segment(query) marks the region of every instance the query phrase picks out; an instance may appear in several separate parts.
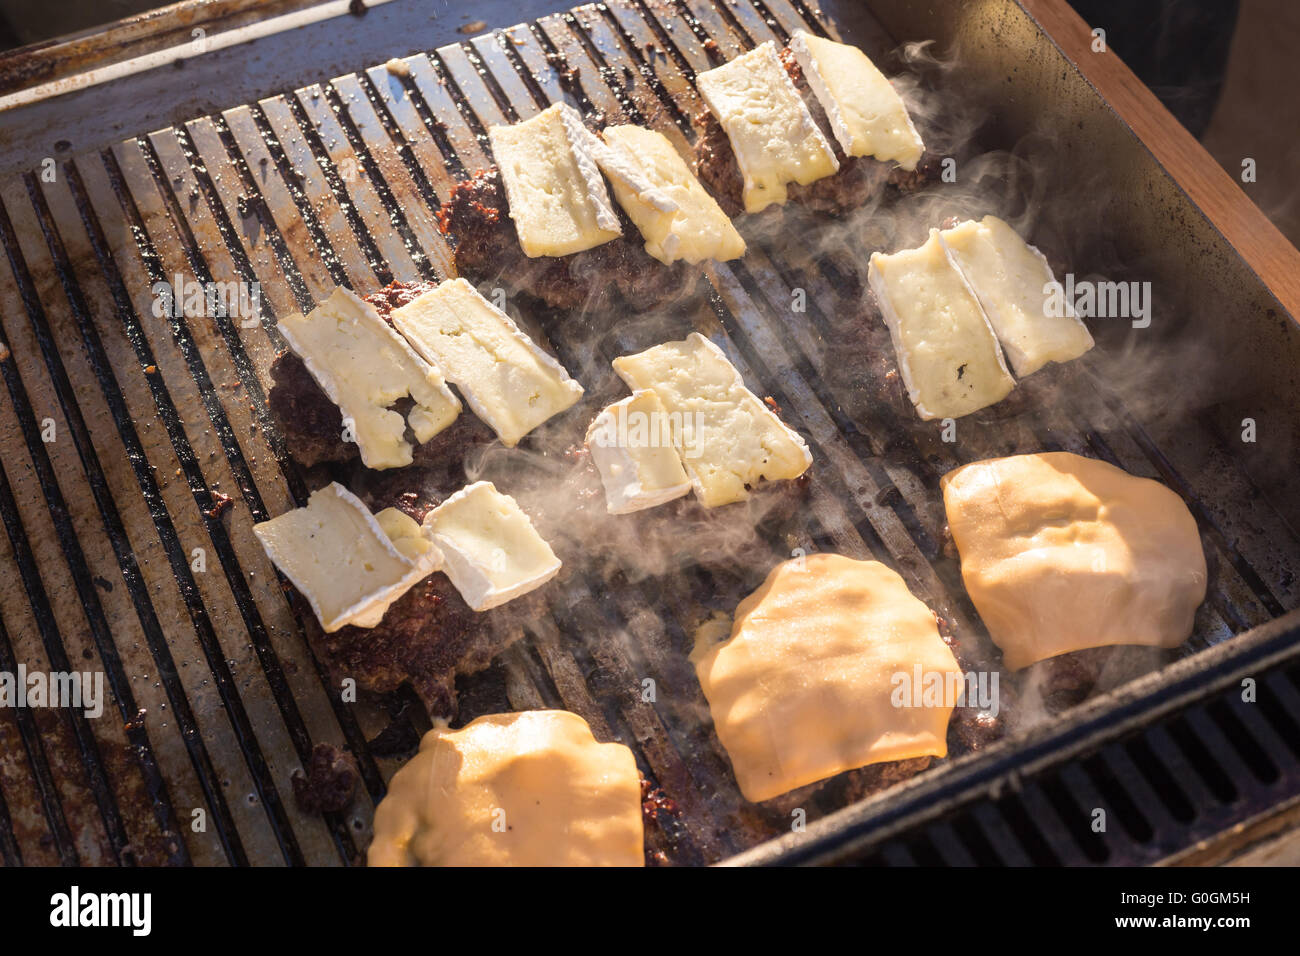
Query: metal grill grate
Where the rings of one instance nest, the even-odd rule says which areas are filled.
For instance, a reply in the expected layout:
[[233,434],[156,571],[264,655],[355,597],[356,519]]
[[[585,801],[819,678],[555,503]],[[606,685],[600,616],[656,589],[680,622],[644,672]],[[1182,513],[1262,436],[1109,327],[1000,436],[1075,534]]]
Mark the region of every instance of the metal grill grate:
[[[527,117],[566,97],[586,113],[657,127],[683,149],[693,140],[694,75],[763,41],[831,29],[813,5],[797,0],[733,0],[723,3],[616,0],[409,57],[406,77],[378,67],[148,134],[62,163],[52,181],[37,170],[0,188],[0,340],[14,355],[0,365],[10,402],[0,403],[0,562],[13,571],[0,582],[0,669],[103,669],[121,720],[92,721],[65,712],[0,710],[0,851],[6,863],[353,863],[395,758],[369,745],[395,722],[415,730],[427,721],[399,694],[384,708],[340,703],[250,526],[304,502],[307,490],[267,412],[268,368],[283,344],[273,324],[344,284],[365,293],[389,281],[448,276],[452,260],[434,213],[456,179],[487,165],[485,128]],[[824,374],[845,334],[844,260],[758,242],[742,262],[711,269],[705,309],[687,320],[719,340],[755,389],[776,399],[816,456],[801,538],[817,548],[883,559],[961,635],[984,639],[953,559],[945,557],[937,478],[954,465],[1013,450],[1062,449],[1088,454],[1166,481],[1189,501],[1220,566],[1188,653],[1270,621],[1298,604],[1294,568],[1300,543],[1250,486],[1206,420],[1160,442],[1112,396],[1089,361],[1075,376],[1080,399],[1068,411],[1007,420],[996,434],[950,446],[934,442]],[[713,580],[700,571],[619,587],[580,576],[547,593],[551,615],[462,690],[462,720],[474,716],[477,688],[500,682],[512,707],[562,706],[586,716],[598,736],[632,745],[643,773],[679,804],[680,818],[652,838],[673,862],[713,862],[781,831],[781,817],[741,801],[684,655],[686,622],[665,611],[692,606],[699,590],[741,594],[743,582]],[[886,862],[1073,862],[1108,858],[1089,839],[1070,846],[1034,826],[1078,801],[1140,802],[1142,813],[1122,813],[1142,847],[1181,811],[1173,792],[1188,784],[1187,800],[1258,797],[1255,772],[1269,763],[1294,786],[1294,771],[1275,762],[1281,720],[1295,730],[1294,678],[1277,679],[1289,703],[1260,717],[1211,707],[981,809],[879,850]],[[288,779],[319,740],[343,744],[359,758],[365,807],[347,815],[304,816],[288,798]],[[262,324],[155,318],[151,287],[178,274],[187,279],[261,283]],[[1231,766],[1233,720],[1246,723],[1260,748],[1242,769]],[[810,819],[837,809],[848,797],[834,784],[808,798]],[[601,344],[601,362],[645,344],[616,328]],[[673,698],[651,707],[627,695],[647,675]],[[561,326],[550,328],[550,343],[571,370],[583,364]],[[896,43],[878,28],[851,39],[882,58]],[[787,321],[794,288],[808,290],[807,323]],[[1224,488],[1234,488],[1240,509],[1217,507]],[[611,632],[627,640],[578,641],[572,635]],[[195,807],[206,811],[206,830],[191,829]],[[1044,385],[1021,383],[1034,405]]]

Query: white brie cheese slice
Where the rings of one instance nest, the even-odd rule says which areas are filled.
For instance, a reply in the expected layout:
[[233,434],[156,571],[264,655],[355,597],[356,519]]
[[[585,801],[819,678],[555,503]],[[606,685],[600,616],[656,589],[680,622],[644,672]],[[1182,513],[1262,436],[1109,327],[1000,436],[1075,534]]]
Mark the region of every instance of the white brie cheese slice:
[[491,609],[533,590],[553,578],[561,568],[561,562],[513,498],[498,491],[491,482],[479,481],[466,487],[449,497],[424,517],[424,528],[444,554],[445,571],[468,605],[476,612]]
[[428,362],[439,367],[464,396],[475,413],[494,430],[507,447],[513,447],[529,431],[575,403],[584,391],[559,363],[522,332],[506,313],[496,308],[463,278],[446,281],[392,312],[393,324]]
[[605,491],[608,511],[612,514],[624,514],[656,506],[690,493],[692,485],[682,466],[674,440],[668,412],[654,391],[642,390],[607,407],[593,420],[586,433],[586,444],[601,476]]
[[653,389],[668,412],[676,444],[699,501],[708,508],[748,498],[748,489],[762,479],[794,479],[810,467],[812,457],[802,437],[786,426],[772,410],[746,387],[740,374],[716,345],[696,332],[681,341],[670,342],[613,361],[615,372],[634,390]]
[[[322,389],[341,410],[345,426],[355,438],[363,462],[368,468],[382,469],[409,465],[413,459],[413,448],[404,436],[408,423],[419,443],[426,442],[457,418],[462,405],[447,386],[438,369],[429,365],[383,319],[373,306],[341,286],[307,315],[295,314],[284,317],[277,326]],[[415,403],[405,418],[391,406],[408,395]]]
[[868,279],[890,331],[903,381],[920,416],[925,419],[958,418],[1001,400],[1015,386],[986,315],[964,277],[951,260],[935,229],[931,229],[929,239],[921,247],[888,255],[871,254]]
[[576,112],[566,107],[571,111],[565,114],[575,140],[587,154],[591,156],[600,170],[616,188],[621,187],[625,193],[635,196],[640,202],[660,212],[671,213],[678,208],[673,199],[648,177],[640,162],[634,157],[630,157],[587,129]]
[[777,56],[775,44],[770,40],[727,63],[698,75],[697,88],[727,134],[744,180],[743,193],[746,212],[758,212],[772,204],[783,204],[787,198],[786,185],[792,181],[805,185],[835,173],[840,168],[832,150]]
[[897,161],[905,170],[914,170],[924,151],[924,145],[900,96],[889,81],[859,48],[797,31],[791,39],[790,47],[811,89],[825,111],[835,136],[848,156],[872,156],[883,161]]
[[1047,285],[1056,281],[1046,257],[1036,248],[1026,243],[1007,223],[993,216],[985,216],[980,222],[966,221],[940,233],[940,237],[975,292],[1017,376],[1028,376],[1049,362],[1064,362],[1075,359],[1093,347],[1093,338],[1068,301],[1063,315],[1054,315],[1049,312]]
[[308,601],[325,632],[334,632],[347,625],[370,628],[379,624],[388,608],[413,585],[442,566],[442,554],[413,519],[396,509],[387,509],[374,516],[356,496],[336,482],[312,493],[306,506],[254,525],[254,532],[272,561]]
[[590,135],[571,106],[555,104],[527,121],[508,126],[492,126],[489,131],[491,148],[502,177],[509,208],[523,252],[529,257],[562,256],[593,248],[621,235],[621,228],[598,169],[583,134]]
[[740,257],[745,252],[745,243],[725,213],[699,182],[668,139],[659,133],[636,125],[607,127],[603,132],[607,153],[616,158],[618,167],[635,169],[648,188],[637,190],[626,178],[613,173],[602,159],[601,167],[610,179],[616,199],[643,236],[647,253],[667,265],[683,259],[693,265],[708,259],[723,261]]

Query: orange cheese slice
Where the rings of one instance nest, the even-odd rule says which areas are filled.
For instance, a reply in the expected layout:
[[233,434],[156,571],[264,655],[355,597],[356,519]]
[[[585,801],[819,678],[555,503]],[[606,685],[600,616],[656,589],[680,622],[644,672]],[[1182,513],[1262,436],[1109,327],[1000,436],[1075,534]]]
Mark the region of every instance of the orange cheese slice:
[[374,818],[374,839],[368,853],[369,866],[644,866],[640,779],[632,752],[622,744],[597,742],[584,719],[566,711],[530,711],[480,717],[458,731],[435,728],[423,737],[418,754],[395,774]]
[[1171,648],[1183,642],[1192,631],[1194,613],[1206,594],[1207,570],[1196,523],[1180,497],[1160,482],[1131,475],[1107,463],[1062,452],[1023,455],[971,463],[945,475],[941,483],[950,529],[960,554],[963,582],[1009,669],[1019,669],[1044,659],[1082,649],[1121,644],[1139,644]]
[[758,589],[739,604],[729,637],[719,642],[702,632],[691,655],[720,739],[728,753],[742,793],[750,802],[765,800],[848,769],[921,756],[946,756],[946,729],[954,701],[932,699],[923,704],[918,695],[897,693],[917,672],[955,686],[960,684],[960,671],[952,653],[939,634],[934,614],[908,591],[902,577],[882,564],[831,554],[816,554],[777,565]]

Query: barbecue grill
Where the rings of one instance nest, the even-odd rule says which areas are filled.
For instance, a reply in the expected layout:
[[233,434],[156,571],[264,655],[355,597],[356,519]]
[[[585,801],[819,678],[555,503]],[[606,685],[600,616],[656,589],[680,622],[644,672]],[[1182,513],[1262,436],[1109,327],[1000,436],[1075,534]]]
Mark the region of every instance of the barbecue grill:
[[[887,234],[826,225],[833,242],[759,235],[743,260],[711,267],[701,297],[656,328],[703,331],[808,440],[816,461],[796,512],[756,531],[760,548],[731,576],[683,560],[664,573],[639,576],[580,561],[546,593],[545,610],[488,669],[459,680],[460,723],[491,711],[554,705],[582,714],[600,739],[627,743],[659,800],[647,846],[671,863],[1071,864],[1217,860],[1259,836],[1293,826],[1300,804],[1300,493],[1297,487],[1300,258],[1186,142],[1108,53],[1088,62],[1088,29],[1057,2],[729,0],[615,0],[555,14],[547,3],[473,4],[489,28],[469,33],[447,7],[396,0],[359,13],[282,4],[283,29],[248,40],[250,4],[181,5],[160,20],[5,59],[9,78],[43,67],[42,87],[7,85],[0,199],[0,338],[6,401],[0,402],[0,670],[102,671],[112,698],[98,721],[73,710],[0,709],[0,857],[8,864],[354,864],[362,858],[374,804],[431,719],[412,693],[346,703],[306,637],[308,623],[253,537],[251,526],[305,502],[309,486],[268,414],[269,364],[284,345],[273,324],[345,284],[365,294],[390,281],[446,277],[452,256],[435,214],[455,180],[489,164],[485,131],[565,99],[587,114],[656,127],[684,147],[694,140],[695,75],[759,43],[805,29],[858,44],[889,72],[918,77],[927,101],[952,106],[921,117],[922,133],[951,149],[959,174],[951,215],[973,200],[962,175],[975,169],[1034,226],[1032,238],[1075,272],[1152,282],[1152,327],[1092,323],[1099,347],[1080,361],[1021,382],[1010,410],[959,422],[959,441],[877,399],[849,346],[863,329],[865,258],[873,248],[902,248],[917,220]],[[945,539],[939,476],[970,460],[1036,450],[1072,450],[1166,482],[1196,516],[1213,572],[1193,636],[1173,659],[1115,678],[1085,701],[866,799],[841,779],[799,796],[809,824],[792,833],[788,806],[753,808],[741,799],[685,655],[692,627],[711,610],[728,609],[792,550],[831,550],[884,561],[973,648],[989,646]],[[609,372],[609,358],[649,344],[634,318],[618,317],[598,336],[582,316],[540,323],[550,346],[585,385]],[[291,799],[290,776],[322,741],[350,750],[359,765],[359,795],[347,813],[304,814]],[[261,321],[155,316],[155,284],[184,281],[259,283]],[[115,43],[144,64],[179,62],[142,73],[111,58]],[[1097,807],[1112,821],[1103,833],[1090,826]]]

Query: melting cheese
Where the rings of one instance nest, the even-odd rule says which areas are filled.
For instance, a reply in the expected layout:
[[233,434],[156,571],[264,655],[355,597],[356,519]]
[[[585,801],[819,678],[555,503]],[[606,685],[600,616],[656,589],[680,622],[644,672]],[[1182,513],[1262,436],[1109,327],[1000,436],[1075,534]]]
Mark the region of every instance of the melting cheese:
[[1191,634],[1194,613],[1206,593],[1207,569],[1196,523],[1178,495],[1157,481],[1132,476],[1107,463],[1065,453],[1041,453],[975,462],[946,474],[941,483],[949,525],[960,554],[963,581],[993,640],[1003,650],[1006,666],[1013,669],[1081,649],[1120,644],[1136,644],[1173,648]]
[[811,89],[825,110],[835,136],[848,156],[873,156],[882,161],[897,161],[905,170],[914,170],[924,151],[924,145],[901,98],[890,82],[861,50],[856,47],[813,36],[804,31],[796,31],[791,40],[790,47]]
[[492,126],[488,136],[502,179],[511,216],[523,251],[529,257],[562,256],[593,248],[621,235],[621,228],[595,161],[583,144],[585,128],[574,110],[565,104],[555,104],[527,121],[508,126]]
[[939,235],[979,300],[1017,376],[1028,376],[1049,362],[1065,362],[1078,357],[1093,347],[1094,340],[1069,303],[1063,315],[1049,314],[1047,285],[1056,281],[1050,266],[1040,250],[1026,243],[1006,222],[988,215],[978,222],[965,221]]
[[[339,408],[367,467],[377,469],[406,466],[413,461],[413,448],[404,436],[408,423],[419,443],[426,442],[457,418],[462,406],[446,385],[441,373],[419,356],[403,338],[386,323],[373,306],[341,286],[307,315],[289,314],[276,325],[322,389]],[[416,403],[405,418],[391,406],[409,396]]]
[[420,524],[398,508],[391,507],[374,514],[375,521],[397,550],[412,561],[428,560],[434,557],[437,566],[441,566],[442,556],[429,537],[425,535]]
[[602,168],[610,178],[616,199],[643,235],[646,252],[666,265],[683,259],[692,265],[708,259],[720,261],[738,258],[744,254],[745,243],[725,213],[699,182],[668,139],[660,133],[637,126],[626,125],[606,128],[603,133],[611,154],[624,166],[635,169],[648,186],[638,189],[624,176],[616,176],[604,162]]
[[989,321],[961,272],[952,263],[936,231],[932,228],[928,241],[919,248],[886,255],[872,253],[867,278],[889,329],[903,379],[911,399],[922,419],[957,418],[1002,400],[1014,386]]
[[644,866],[640,779],[632,752],[620,743],[597,743],[584,719],[570,712],[542,710],[480,717],[457,731],[438,726],[423,737],[418,754],[394,775],[374,817],[374,839],[368,851],[369,866]]
[[513,447],[524,435],[553,416],[575,404],[584,391],[568,372],[517,327],[508,315],[491,304],[465,279],[448,280],[392,312],[393,324],[426,360],[438,366],[452,383],[458,387],[477,416],[490,425],[507,447]]
[[475,611],[489,610],[539,587],[559,573],[562,564],[513,497],[499,492],[491,482],[482,481],[466,486],[426,514],[423,524],[425,531],[444,554],[446,573],[467,603]]
[[677,210],[677,203],[656,184],[649,179],[639,160],[614,147],[582,125],[575,111],[571,115],[579,121],[570,127],[579,145],[591,158],[613,185],[620,186],[642,203],[659,212],[671,213]]
[[776,566],[759,589],[739,604],[729,638],[717,644],[704,634],[691,655],[719,737],[727,751],[742,793],[750,802],[765,800],[843,771],[875,763],[946,754],[946,733],[954,702],[942,694],[925,700],[896,691],[919,670],[926,680],[957,687],[961,673],[950,649],[941,639],[933,613],[910,592],[900,576],[882,564],[830,554],[814,554]]
[[745,386],[740,374],[717,346],[696,332],[683,341],[670,342],[613,361],[614,370],[633,390],[650,389],[656,393],[672,419],[674,439],[699,501],[708,508],[745,499],[758,480],[797,479],[811,464],[811,455],[802,438],[782,422],[779,417]]
[[783,204],[787,199],[787,184],[792,181],[806,185],[837,172],[840,164],[776,54],[775,44],[770,40],[727,63],[698,75],[696,87],[726,132],[743,178],[743,195],[746,212],[755,213],[772,204]]
[[381,621],[389,606],[415,584],[442,565],[442,554],[412,519],[396,509],[387,509],[373,516],[363,503],[341,484],[333,483],[312,493],[306,506],[254,525],[254,533],[273,562],[307,600],[327,634],[348,625],[373,628]]
[[586,444],[601,476],[605,491],[608,511],[612,514],[624,514],[656,506],[689,494],[692,485],[681,463],[672,435],[672,428],[666,408],[653,390],[643,390],[607,407],[593,420],[586,435]]

